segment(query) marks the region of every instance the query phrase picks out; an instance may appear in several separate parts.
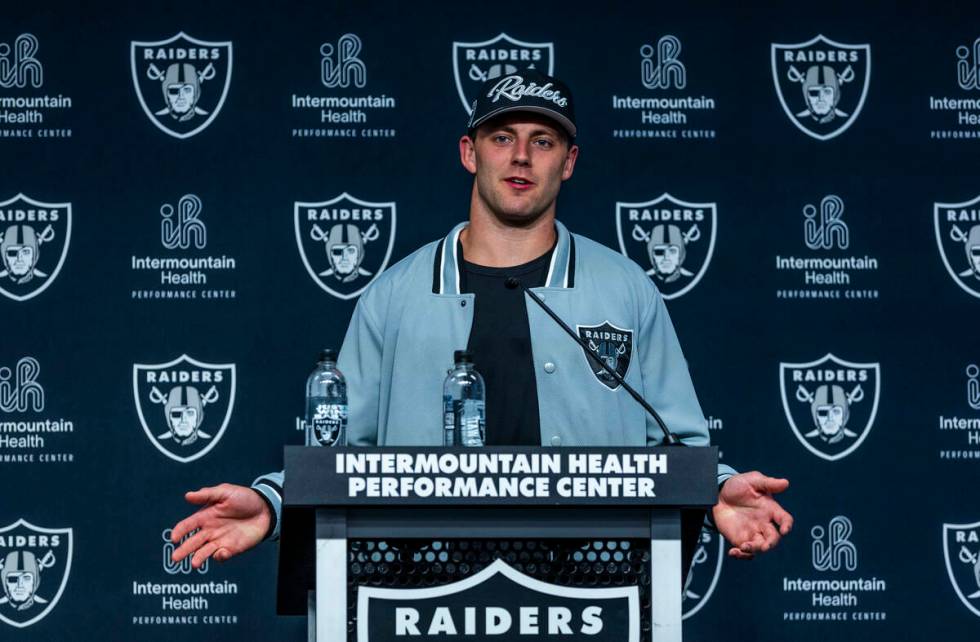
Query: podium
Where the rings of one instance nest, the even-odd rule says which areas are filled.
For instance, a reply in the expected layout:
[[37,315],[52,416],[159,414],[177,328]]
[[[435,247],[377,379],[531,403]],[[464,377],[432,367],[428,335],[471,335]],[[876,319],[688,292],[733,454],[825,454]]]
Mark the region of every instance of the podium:
[[331,448],[289,446],[284,449],[285,477],[277,585],[277,612],[282,615],[308,615],[308,639],[318,642],[387,642],[395,640],[580,640],[635,642],[651,639],[641,632],[638,587],[576,588],[540,582],[498,560],[461,581],[442,586],[415,588],[357,587],[356,605],[348,604],[349,540],[501,540],[509,538],[546,539],[641,539],[650,541],[650,619],[653,642],[680,642],[683,580],[694,554],[706,511],[717,501],[717,448],[538,448],[516,447],[458,448],[417,447]]

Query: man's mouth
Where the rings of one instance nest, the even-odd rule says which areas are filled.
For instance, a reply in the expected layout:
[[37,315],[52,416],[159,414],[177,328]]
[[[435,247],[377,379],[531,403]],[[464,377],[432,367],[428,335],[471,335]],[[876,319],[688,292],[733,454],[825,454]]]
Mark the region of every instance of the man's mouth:
[[534,185],[534,182],[522,177],[512,176],[503,180],[507,183],[512,187],[516,189],[528,189]]

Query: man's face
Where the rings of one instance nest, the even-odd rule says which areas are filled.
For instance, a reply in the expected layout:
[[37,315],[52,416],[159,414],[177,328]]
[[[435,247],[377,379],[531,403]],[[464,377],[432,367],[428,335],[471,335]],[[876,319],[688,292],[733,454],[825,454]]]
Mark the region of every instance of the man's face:
[[836,91],[834,87],[830,85],[814,85],[806,88],[806,96],[811,112],[818,116],[826,116],[831,112],[835,105]]
[[167,99],[171,109],[175,113],[181,115],[185,114],[192,109],[196,101],[196,89],[192,84],[186,83],[174,83],[167,85],[166,90]]
[[3,259],[9,270],[14,276],[23,276],[29,273],[33,268],[35,261],[35,251],[34,247],[25,245],[10,245],[4,251],[4,255]]
[[673,244],[658,244],[653,247],[652,256],[658,273],[665,275],[673,274],[679,266],[680,256],[680,247]]
[[971,262],[971,266],[975,274],[980,275],[980,245],[971,245],[969,248],[969,254]]
[[186,438],[192,435],[197,428],[199,421],[199,410],[193,406],[175,406],[169,410],[168,419],[172,431],[180,438]]
[[578,146],[570,147],[558,124],[546,117],[530,112],[514,112],[491,120],[479,127],[472,139],[466,135],[460,142],[461,162],[476,177],[475,186],[478,198],[498,219],[513,225],[524,225],[532,223],[554,206],[561,183],[572,175],[578,152]]
[[344,276],[351,274],[357,268],[359,261],[359,250],[357,246],[352,244],[335,244],[330,246],[329,251],[329,257],[336,274]]
[[5,580],[5,589],[12,602],[23,602],[28,600],[33,596],[35,588],[35,579],[33,573],[26,571],[17,571],[7,574]]
[[844,410],[842,406],[832,404],[818,405],[816,411],[818,426],[823,436],[827,437],[831,437],[839,433],[843,426]]

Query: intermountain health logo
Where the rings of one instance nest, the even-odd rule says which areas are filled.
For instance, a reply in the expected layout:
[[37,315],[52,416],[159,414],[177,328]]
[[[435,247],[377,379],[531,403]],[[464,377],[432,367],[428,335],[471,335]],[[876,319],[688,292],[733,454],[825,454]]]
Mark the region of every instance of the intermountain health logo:
[[9,41],[0,42],[0,138],[33,139],[68,138],[72,136],[72,129],[57,120],[72,108],[72,98],[59,93],[51,94],[45,88],[45,71],[39,55],[40,45],[39,39],[32,33],[22,33]]
[[939,140],[948,139],[980,139],[980,38],[976,38],[973,42],[964,42],[954,47],[948,45],[946,52],[948,63],[940,72],[940,77],[946,80],[952,90],[946,96],[929,96],[929,111],[933,112],[935,120],[934,128],[930,130],[930,138]]
[[72,228],[72,203],[47,203],[19,194],[0,204],[0,293],[12,300],[23,301],[33,298],[48,288],[60,272],[68,252]]
[[[617,93],[612,96],[613,122],[612,138],[647,139],[715,139],[717,135],[713,115],[716,109],[716,100],[712,97],[687,89],[690,81],[687,65],[682,58],[682,42],[678,37],[668,34],[660,37],[655,41],[642,44],[639,48],[639,86],[646,90],[634,95],[634,89],[627,89],[623,95]],[[619,115],[628,115],[629,120],[619,120]]]
[[236,390],[236,364],[211,364],[196,360],[185,354],[174,360],[160,364],[133,364],[133,389],[135,404],[141,424],[148,439],[164,455],[178,462],[185,463],[201,458],[216,446],[226,430],[233,410]]
[[684,295],[695,287],[708,269],[714,250],[717,226],[717,208],[715,203],[687,202],[665,193],[654,199],[643,202],[616,202],[617,234],[621,251],[626,256],[644,267],[665,299],[670,300]]
[[822,358],[808,363],[780,363],[781,397],[788,422],[794,434],[809,451],[820,458],[830,461],[842,459],[856,450],[868,436],[877,414],[881,381],[879,363],[850,363],[829,353]]
[[554,44],[550,42],[533,43],[517,40],[504,33],[491,39],[480,42],[453,42],[453,71],[459,97],[467,113],[470,113],[479,88],[488,80],[517,72],[524,69],[535,69],[541,73],[554,76]]
[[47,528],[34,525],[21,518],[14,523],[0,529],[0,581],[2,585],[0,596],[0,621],[17,628],[29,627],[44,618],[55,608],[65,588],[71,569],[73,549],[73,530],[69,528]]
[[464,640],[515,640],[586,639],[598,642],[640,642],[639,588],[635,586],[608,588],[575,588],[550,584],[526,576],[500,559],[479,572],[461,581],[442,586],[416,589],[392,589],[363,586],[357,591],[357,642],[394,642],[405,639],[443,639],[447,636]]
[[295,138],[393,138],[397,134],[390,119],[397,105],[396,98],[383,91],[378,93],[372,80],[370,91],[368,68],[362,56],[363,42],[357,34],[347,33],[319,45],[319,88],[304,95],[292,94],[290,107],[300,120],[291,127],[291,136]]
[[345,192],[335,198],[319,202],[294,202],[294,229],[298,250],[309,275],[320,288],[337,298],[348,300],[359,296],[386,268],[393,248],[396,226],[396,204],[392,202],[371,202],[359,199]]
[[181,32],[168,39],[154,42],[132,41],[131,46],[131,70],[135,91],[145,114],[157,128],[169,135],[181,139],[186,139],[199,133],[211,124],[221,110],[227,96],[232,74],[232,45],[231,41],[211,42],[197,39]]
[[861,112],[869,86],[871,70],[870,44],[841,44],[820,35],[808,41],[795,44],[771,44],[772,75],[778,97],[787,116],[796,127],[811,137],[823,141],[836,137],[850,127]]
[[0,463],[6,464],[23,463],[61,463],[74,461],[74,452],[54,451],[51,443],[61,444],[61,436],[75,432],[72,420],[61,417],[52,418],[45,411],[49,399],[40,381],[41,366],[39,360],[32,356],[24,356],[11,365],[0,363]]
[[141,256],[131,255],[130,270],[137,282],[130,290],[130,298],[136,300],[235,299],[238,293],[232,280],[238,263],[235,258],[224,254],[218,255],[206,252],[209,240],[209,228],[204,216],[204,204],[199,196],[189,193],[160,206],[153,226],[159,226],[161,247],[166,253],[158,255],[148,254]]
[[940,441],[939,458],[943,460],[975,461],[980,460],[980,410],[980,367],[975,363],[970,363],[965,366],[965,370],[956,370],[957,377],[953,386],[954,396],[958,401],[956,408],[950,413],[942,413],[938,415],[937,427]]
[[934,226],[935,236],[941,259],[954,282],[963,290],[973,296],[980,298],[980,195],[968,201],[957,203],[934,203]]
[[792,252],[787,256],[777,253],[775,263],[779,287],[776,291],[776,299],[800,299],[821,300],[860,299],[867,300],[878,299],[880,294],[874,276],[878,272],[879,263],[876,257],[853,252],[854,239],[846,216],[847,210],[844,199],[833,193],[802,205],[801,211],[802,245],[809,251],[802,256]]

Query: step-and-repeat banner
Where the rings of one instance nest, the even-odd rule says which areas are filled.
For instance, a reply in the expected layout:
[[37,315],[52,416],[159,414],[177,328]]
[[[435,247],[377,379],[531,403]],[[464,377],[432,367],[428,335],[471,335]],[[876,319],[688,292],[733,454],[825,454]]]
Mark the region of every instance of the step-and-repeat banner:
[[[781,499],[796,517],[795,530],[777,550],[749,563],[727,559],[717,534],[705,532],[683,599],[690,639],[785,640],[931,639],[975,640],[980,629],[980,341],[971,329],[980,301],[980,5],[888,7],[647,3],[292,3],[121,3],[101,7],[24,2],[0,9],[0,638],[14,640],[96,639],[181,640],[304,639],[305,621],[274,615],[275,544],[196,570],[170,562],[169,527],[189,512],[183,491],[280,469],[282,445],[300,443],[304,380],[322,347],[339,347],[356,299],[385,269],[467,216],[471,178],[459,165],[457,148],[474,90],[484,79],[529,66],[563,77],[575,93],[582,151],[575,175],[562,189],[558,217],[571,228],[639,262],[666,296],[715,442],[727,464],[789,478],[793,486]],[[608,543],[580,554],[601,572],[623,547]],[[367,548],[366,563],[386,563]]]

